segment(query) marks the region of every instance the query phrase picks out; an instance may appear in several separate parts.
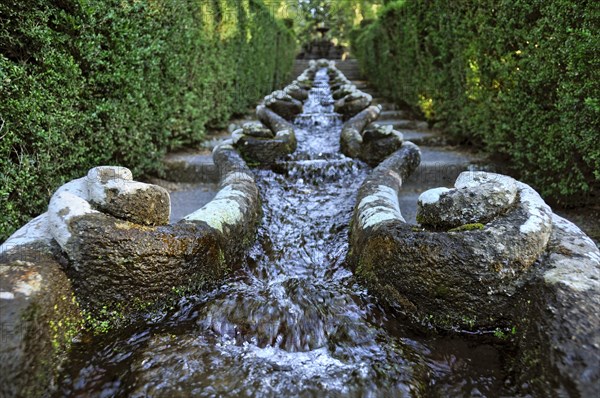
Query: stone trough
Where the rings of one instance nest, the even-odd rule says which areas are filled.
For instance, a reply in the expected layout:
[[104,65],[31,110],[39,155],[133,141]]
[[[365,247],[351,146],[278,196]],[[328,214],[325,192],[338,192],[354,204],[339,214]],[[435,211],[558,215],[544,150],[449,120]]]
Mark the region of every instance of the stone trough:
[[[301,166],[305,174],[331,166],[352,168],[355,157],[375,167],[359,188],[351,222],[347,263],[368,290],[401,314],[416,329],[443,333],[494,334],[511,337],[516,354],[511,365],[518,382],[527,383],[541,396],[598,396],[600,375],[600,252],[593,242],[570,222],[556,215],[532,188],[505,175],[482,172],[463,172],[451,188],[441,187],[424,192],[418,199],[417,225],[406,224],[397,198],[404,181],[419,167],[422,155],[418,147],[389,125],[375,123],[383,108],[373,105],[371,95],[360,91],[330,61],[318,60],[285,89],[269,94],[255,110],[258,121],[246,123],[212,151],[215,168],[220,171],[220,188],[213,200],[174,223],[169,223],[171,201],[168,192],[158,186],[134,181],[129,169],[103,166],[91,169],[86,176],[61,186],[52,197],[47,212],[32,220],[0,246],[0,314],[3,340],[0,349],[0,396],[40,396],[47,393],[69,348],[84,324],[102,329],[118,326],[146,311],[169,303],[185,292],[203,292],[223,282],[237,267],[255,239],[262,211],[258,189],[247,162],[290,174]],[[297,149],[293,120],[301,111],[318,69],[326,67],[335,103],[328,102],[343,119],[339,146],[346,157],[333,162],[318,158],[281,162]]]
[[520,378],[542,394],[554,391],[576,396],[597,396],[600,374],[600,314],[600,253],[594,243],[572,223],[554,214],[532,188],[507,176],[482,172],[463,172],[452,189],[438,188],[423,193],[419,199],[417,219],[421,226],[408,225],[402,217],[398,202],[398,195],[402,182],[419,161],[406,144],[402,149],[380,164],[365,181],[359,191],[351,228],[349,262],[354,271],[373,292],[421,327],[457,332],[495,333],[512,337],[519,351],[513,367],[520,372]]
[[3,343],[1,350],[0,373],[3,377],[1,396],[39,396],[54,377],[62,358],[85,321],[87,326],[105,328],[117,325],[139,312],[174,299],[184,291],[201,292],[221,282],[229,275],[254,239],[261,212],[259,196],[253,175],[239,155],[228,142],[214,149],[214,162],[222,172],[220,189],[213,200],[175,224],[169,224],[169,194],[159,186],[133,181],[130,170],[122,167],[97,167],[90,170],[87,176],[70,182],[59,188],[51,199],[48,211],[21,228],[0,247],[0,304]]
[[318,65],[314,64],[290,85],[267,96],[255,111],[259,121],[246,123],[213,150],[213,164],[191,164],[184,159],[176,177],[187,182],[210,181],[220,175],[220,187],[214,199],[177,222],[169,225],[170,199],[168,192],[159,186],[134,181],[130,170],[123,167],[102,166],[91,169],[86,176],[69,182],[58,189],[52,197],[47,211],[14,233],[0,248],[0,304],[3,342],[0,352],[1,396],[42,396],[52,382],[73,340],[84,326],[105,331],[109,328],[122,326],[140,314],[169,303],[185,292],[199,293],[219,284],[238,267],[248,248],[254,241],[261,214],[261,204],[254,178],[244,159],[257,164],[269,165],[297,149],[292,120],[302,109],[302,101],[307,98]]

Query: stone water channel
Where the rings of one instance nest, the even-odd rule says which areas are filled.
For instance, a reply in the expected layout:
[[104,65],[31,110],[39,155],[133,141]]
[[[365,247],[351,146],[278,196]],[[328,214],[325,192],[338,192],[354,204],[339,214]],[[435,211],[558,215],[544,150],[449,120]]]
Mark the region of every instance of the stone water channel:
[[327,71],[324,67],[318,71],[302,113],[295,120],[298,149],[284,162],[278,163],[274,170],[254,169],[261,195],[263,215],[257,239],[240,271],[223,286],[208,294],[182,298],[174,307],[157,313],[117,334],[103,335],[76,345],[61,377],[56,396],[121,396],[144,397],[231,396],[354,396],[358,397],[447,396],[515,396],[515,390],[506,372],[505,355],[495,346],[477,336],[458,337],[421,334],[412,331],[359,285],[345,263],[348,247],[348,230],[358,188],[371,169],[365,163],[341,155],[339,145],[342,120],[334,111]]

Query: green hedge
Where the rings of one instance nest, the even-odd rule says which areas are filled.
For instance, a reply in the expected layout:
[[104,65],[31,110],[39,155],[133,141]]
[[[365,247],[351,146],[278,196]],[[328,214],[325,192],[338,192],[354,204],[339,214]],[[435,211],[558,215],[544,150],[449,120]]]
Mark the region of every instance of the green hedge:
[[283,84],[291,68],[295,51],[295,39],[288,29],[272,16],[262,1],[252,0],[8,0],[0,3],[0,243],[31,217],[44,211],[52,192],[65,181],[82,176],[88,168],[103,164],[123,165],[132,169],[135,175],[160,170],[160,159],[167,150],[200,142],[208,126],[221,126],[234,113],[244,111],[262,95]]
[[600,24],[600,2],[584,0],[406,0],[391,2],[384,8],[377,21],[353,33],[353,52],[360,62],[363,71],[383,94],[399,103],[409,105],[456,139],[484,146],[490,152],[505,155],[512,170],[548,197],[564,203],[591,200],[597,195],[600,185],[600,42],[598,32]]

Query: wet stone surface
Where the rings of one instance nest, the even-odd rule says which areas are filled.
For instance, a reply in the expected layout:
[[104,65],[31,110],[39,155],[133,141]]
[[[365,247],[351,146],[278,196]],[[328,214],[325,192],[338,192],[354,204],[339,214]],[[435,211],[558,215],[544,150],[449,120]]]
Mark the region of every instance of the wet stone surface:
[[363,163],[339,154],[340,116],[335,114],[325,68],[321,69],[316,76],[303,112],[295,121],[298,150],[285,162],[278,163],[274,170],[254,170],[263,205],[263,219],[256,242],[241,269],[227,284],[208,294],[184,297],[173,307],[152,315],[144,322],[118,333],[101,336],[77,346],[62,379],[57,396],[130,396],[134,397],[241,396],[347,396],[352,397],[413,396],[489,396],[514,395],[504,373],[501,353],[493,346],[474,341],[417,336],[409,332],[358,284],[344,263],[348,248],[348,228],[358,188],[370,169]]

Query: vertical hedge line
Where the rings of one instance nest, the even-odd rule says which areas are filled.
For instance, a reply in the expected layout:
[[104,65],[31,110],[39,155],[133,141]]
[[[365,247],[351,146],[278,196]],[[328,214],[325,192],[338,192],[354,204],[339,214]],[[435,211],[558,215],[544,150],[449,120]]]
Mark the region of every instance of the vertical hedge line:
[[102,164],[116,164],[130,167],[136,175],[160,168],[159,159],[167,150],[200,142],[207,126],[222,125],[233,113],[243,111],[263,94],[282,84],[291,69],[295,50],[295,40],[290,31],[274,18],[261,0],[7,0],[0,3],[0,242],[32,216],[44,211],[51,194],[64,181],[83,175],[89,167]]
[[484,146],[489,151],[507,155],[513,169],[545,195],[564,202],[594,199],[600,186],[600,44],[598,32],[600,25],[600,3],[592,0],[404,0],[388,3],[376,22],[353,33],[353,51],[368,77],[382,93],[397,102],[406,104],[418,110],[455,138]]

